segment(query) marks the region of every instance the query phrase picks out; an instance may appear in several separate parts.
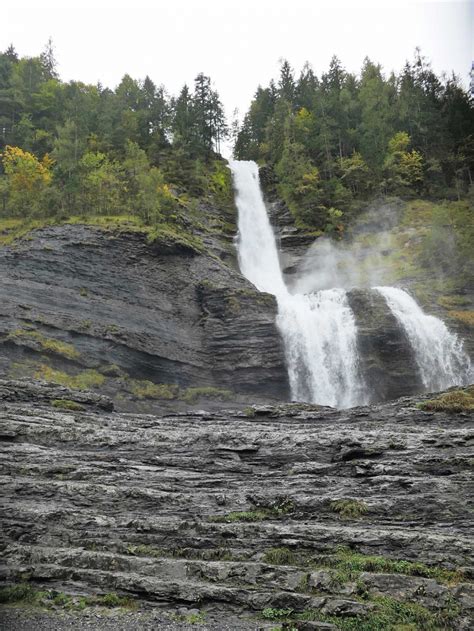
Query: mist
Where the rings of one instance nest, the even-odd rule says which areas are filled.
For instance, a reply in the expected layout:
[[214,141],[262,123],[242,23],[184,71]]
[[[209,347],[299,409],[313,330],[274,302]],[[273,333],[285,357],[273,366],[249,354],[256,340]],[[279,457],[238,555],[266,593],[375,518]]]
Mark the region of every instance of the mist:
[[400,246],[395,235],[400,221],[401,207],[394,203],[380,203],[372,206],[357,220],[350,234],[341,241],[336,241],[327,237],[318,238],[308,249],[298,265],[296,273],[286,277],[293,293],[309,293],[336,287],[347,289],[355,287],[371,287],[388,283],[393,275],[393,255],[400,255]]

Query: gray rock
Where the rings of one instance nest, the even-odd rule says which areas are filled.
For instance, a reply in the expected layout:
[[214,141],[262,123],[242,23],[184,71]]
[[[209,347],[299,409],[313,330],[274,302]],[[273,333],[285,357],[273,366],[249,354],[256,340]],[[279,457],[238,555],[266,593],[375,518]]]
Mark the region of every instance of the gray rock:
[[[465,500],[471,491],[473,415],[426,414],[417,408],[418,397],[345,411],[306,405],[264,406],[265,413],[249,417],[236,410],[171,414],[157,416],[101,411],[97,407],[66,413],[47,405],[51,386],[34,382],[28,391],[22,383],[2,382],[0,386],[9,395],[0,400],[0,443],[2,510],[0,516],[1,580],[5,583],[28,581],[41,588],[76,594],[116,593],[139,599],[141,607],[157,607],[174,612],[204,611],[207,619],[224,620],[230,629],[265,627],[257,619],[263,609],[320,610],[324,615],[362,616],[371,608],[370,598],[380,595],[421,604],[435,612],[452,605],[459,608],[459,628],[472,617],[473,595],[469,579],[456,586],[417,576],[370,572],[358,574],[370,600],[359,602],[355,596],[361,587],[354,577],[340,578],[336,562],[341,549],[453,569],[473,566],[472,515]],[[338,512],[336,500],[363,502],[364,511],[352,518]],[[282,559],[283,565],[268,563],[272,559]],[[368,476],[358,475],[359,468],[368,470]],[[351,458],[339,457],[353,449]]]

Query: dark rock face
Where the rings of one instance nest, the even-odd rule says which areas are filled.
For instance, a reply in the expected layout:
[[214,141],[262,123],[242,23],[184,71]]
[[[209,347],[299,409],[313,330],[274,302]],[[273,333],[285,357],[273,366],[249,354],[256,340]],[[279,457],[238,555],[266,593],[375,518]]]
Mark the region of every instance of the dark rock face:
[[355,317],[357,326],[357,340],[360,362],[360,368],[365,382],[366,390],[370,395],[371,401],[383,401],[413,394],[423,391],[423,386],[412,348],[406,334],[388,307],[384,298],[376,290],[362,289],[353,289],[347,292],[348,300]]
[[286,204],[281,199],[278,195],[276,188],[277,179],[271,166],[266,165],[259,168],[259,173],[260,181],[265,197],[268,215],[271,223],[275,230],[278,243],[281,267],[284,274],[290,277],[297,271],[299,261],[308,247],[315,239],[314,235],[310,235],[306,234],[296,227],[294,218]]
[[[132,378],[182,386],[232,387],[234,393],[251,393],[262,401],[278,394],[278,398],[288,398],[288,387],[283,353],[275,322],[276,306],[273,299],[260,294],[237,271],[233,245],[217,239],[207,242],[208,253],[201,255],[179,248],[149,245],[141,234],[109,232],[82,225],[66,225],[47,228],[33,233],[31,239],[0,249],[0,373],[24,376],[28,365],[51,362],[54,368],[64,371],[90,369],[102,371],[114,366]],[[34,338],[14,333],[30,328],[44,337],[73,345],[77,352],[72,359],[40,346]],[[101,390],[106,394],[114,395],[120,388],[110,375]],[[202,282],[209,284],[205,291]]]
[[[13,383],[0,383],[2,509],[1,514],[2,581],[31,580],[40,587],[73,593],[118,592],[163,608],[198,607],[221,620],[260,613],[263,608],[311,609],[335,618],[368,614],[375,608],[371,597],[384,596],[417,603],[435,612],[452,605],[456,613],[447,629],[471,629],[474,600],[473,578],[472,517],[468,504],[474,416],[424,412],[415,407],[420,398],[407,398],[387,404],[342,411],[306,405],[258,406],[246,411],[194,412],[159,417],[102,412],[96,407],[84,412],[58,411],[44,403],[52,394],[37,383],[32,390]],[[437,578],[375,569],[339,579],[334,565],[339,545],[361,554],[420,563],[458,573],[452,582]],[[351,502],[356,513],[344,514],[342,500]],[[256,628],[243,619],[229,628]],[[365,600],[358,597],[361,583],[366,591]]]

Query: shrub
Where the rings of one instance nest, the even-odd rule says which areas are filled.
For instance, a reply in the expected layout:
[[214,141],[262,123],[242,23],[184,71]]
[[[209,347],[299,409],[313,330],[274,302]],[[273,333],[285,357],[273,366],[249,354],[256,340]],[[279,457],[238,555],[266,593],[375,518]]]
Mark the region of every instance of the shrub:
[[56,408],[73,411],[80,411],[84,409],[82,405],[74,401],[66,399],[55,399],[51,401],[51,405]]
[[157,399],[172,400],[177,398],[179,390],[178,385],[168,384],[156,384],[148,380],[132,380],[130,388],[132,393],[139,399]]
[[360,517],[368,511],[368,507],[364,502],[360,500],[350,499],[341,499],[330,502],[330,507],[332,511],[339,514],[342,518],[347,519],[356,519]]

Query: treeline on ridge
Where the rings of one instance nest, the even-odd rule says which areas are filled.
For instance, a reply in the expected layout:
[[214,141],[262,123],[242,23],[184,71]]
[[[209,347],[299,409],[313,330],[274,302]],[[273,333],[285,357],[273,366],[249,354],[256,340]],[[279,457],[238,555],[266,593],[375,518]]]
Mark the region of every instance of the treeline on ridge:
[[282,62],[279,80],[265,88],[259,87],[243,122],[234,122],[229,133],[222,103],[208,76],[199,73],[191,90],[186,84],[177,96],[170,96],[163,85],[157,85],[148,77],[139,81],[126,74],[115,90],[78,81],[60,81],[51,40],[39,57],[19,57],[12,45],[0,57],[0,210],[4,217],[68,217],[78,215],[133,215],[148,224],[185,222],[190,202],[210,196],[222,207],[232,207],[232,192],[229,171],[220,155],[221,143],[231,135],[236,159],[252,159],[267,167],[278,191],[300,226],[338,234],[370,197],[380,194],[458,200],[470,193],[474,160],[474,105],[456,77],[438,77],[418,50],[399,75],[384,76],[380,66],[366,59],[359,76],[346,71],[334,57],[327,72],[318,77],[307,63],[297,79],[288,61]]
[[327,72],[318,77],[307,63],[297,79],[288,61],[282,62],[278,81],[257,89],[249,110],[241,123],[235,121],[232,126],[235,156],[239,159],[251,159],[268,166],[277,189],[300,225],[328,231],[336,230],[362,207],[362,202],[375,195],[421,196],[436,199],[462,199],[471,190],[474,161],[474,114],[472,102],[456,77],[438,77],[418,49],[412,63],[407,62],[401,73],[385,77],[380,66],[366,58],[359,76],[346,71],[338,59],[334,56]]
[[184,202],[210,194],[223,204],[229,204],[231,189],[228,169],[219,154],[221,141],[228,135],[222,103],[208,76],[201,73],[196,77],[193,91],[185,84],[177,97],[170,96],[162,85],[158,86],[147,76],[142,82],[125,75],[115,90],[77,81],[63,82],[59,78],[52,44],[50,40],[39,57],[19,57],[12,45],[0,57],[0,200],[2,215],[10,217],[64,217],[89,214],[107,215],[131,214],[150,224],[173,221]]

